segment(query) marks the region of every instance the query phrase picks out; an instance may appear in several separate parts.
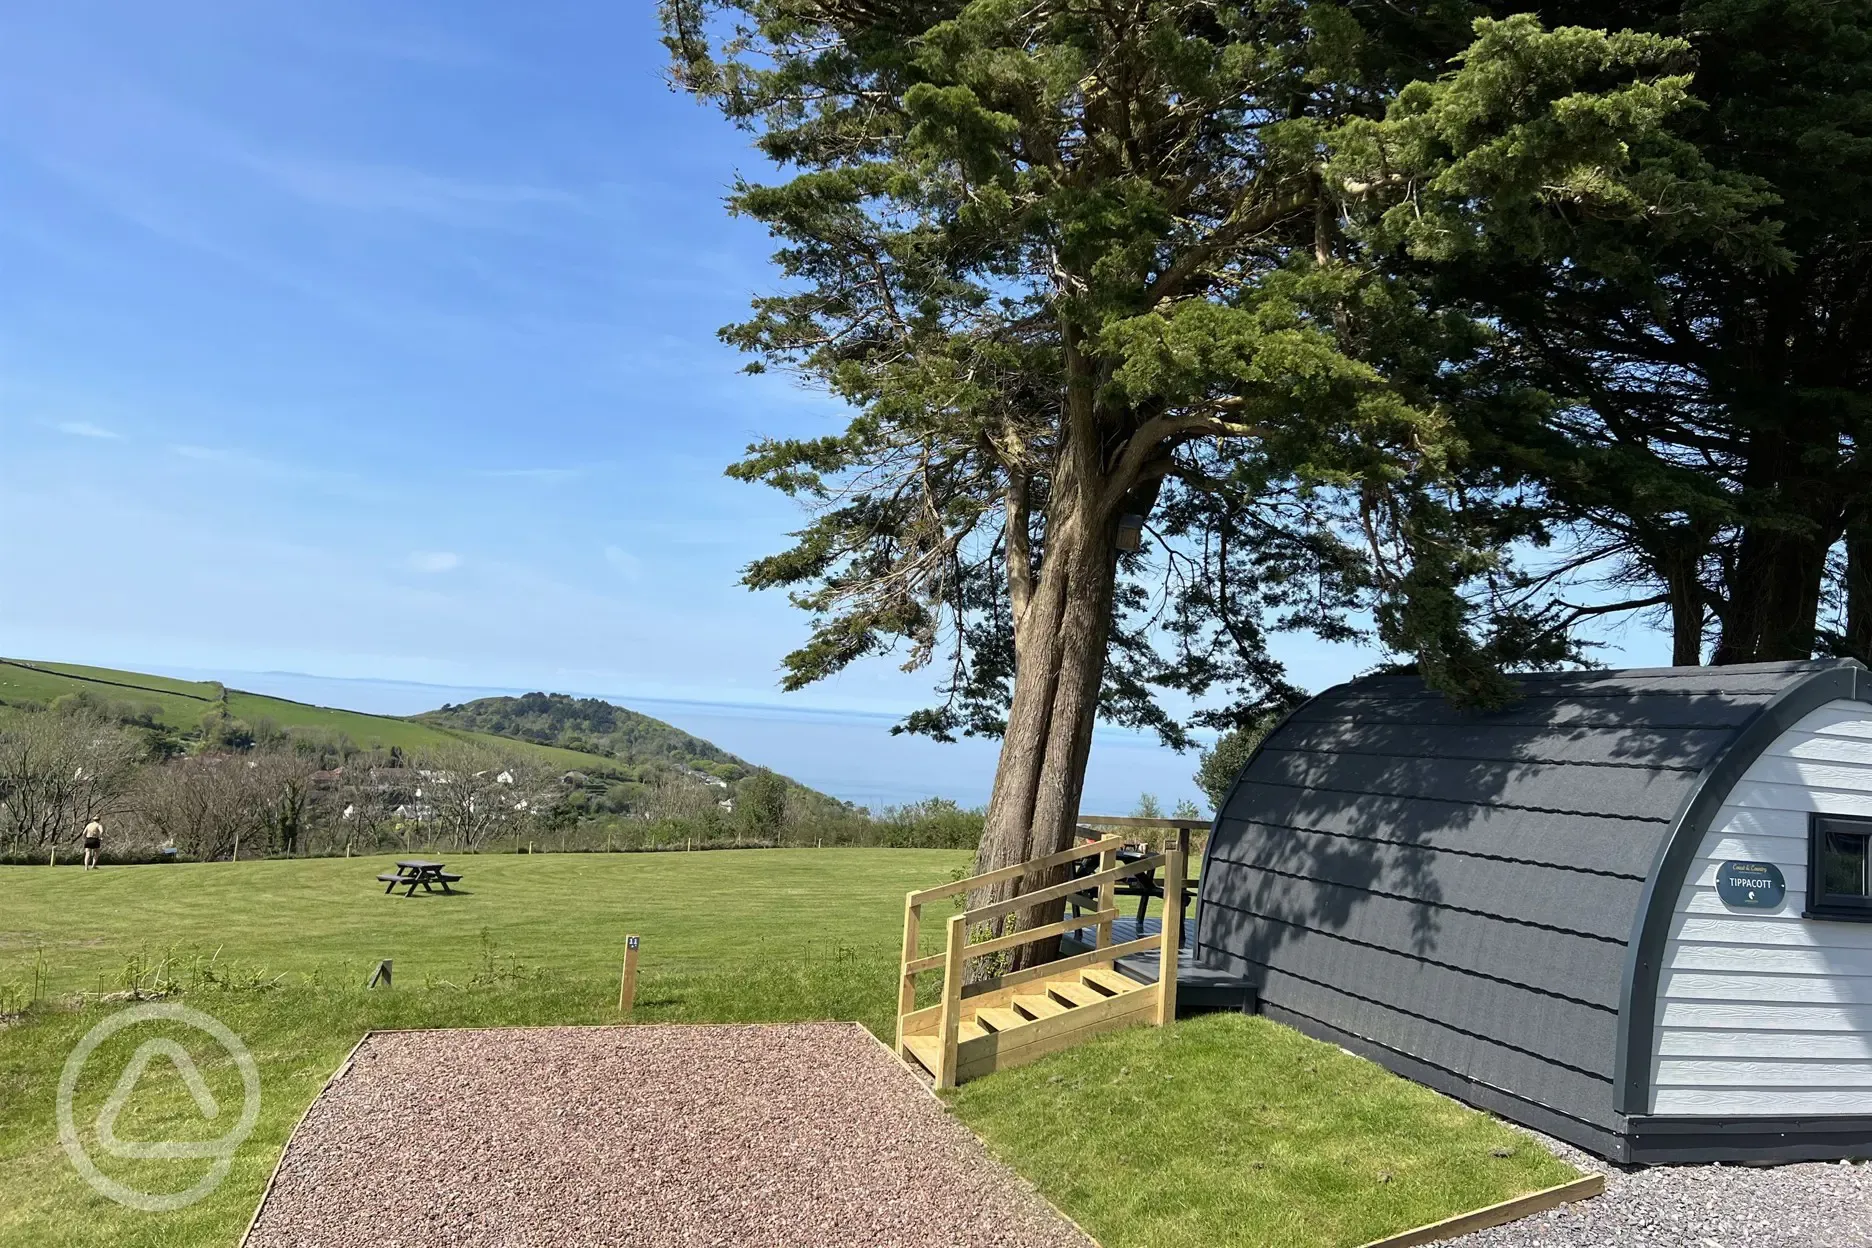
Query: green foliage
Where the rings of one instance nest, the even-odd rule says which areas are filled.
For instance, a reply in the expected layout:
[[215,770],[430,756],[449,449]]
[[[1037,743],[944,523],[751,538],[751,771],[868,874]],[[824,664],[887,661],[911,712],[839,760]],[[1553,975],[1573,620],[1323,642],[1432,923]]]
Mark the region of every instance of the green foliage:
[[257,738],[254,728],[242,720],[230,716],[223,707],[205,713],[199,722],[199,738],[205,748],[212,750],[227,750],[244,751],[253,747]]
[[443,707],[416,717],[420,722],[576,749],[632,764],[657,761],[699,768],[720,766],[730,773],[722,778],[737,779],[751,769],[745,763],[708,742],[655,719],[599,699],[556,694],[532,693],[519,697],[493,697]]
[[756,832],[771,832],[780,829],[785,822],[788,781],[770,770],[760,769],[741,781],[735,788],[736,813]]
[[1769,199],[1757,180],[1720,172],[1671,127],[1698,107],[1690,91],[1692,59],[1686,41],[1630,31],[1612,33],[1575,27],[1547,31],[1531,13],[1499,21],[1477,20],[1475,41],[1461,57],[1459,69],[1437,80],[1412,82],[1399,93],[1384,119],[1352,122],[1338,135],[1330,174],[1343,180],[1356,198],[1385,204],[1372,233],[1376,241],[1403,244],[1425,260],[1448,260],[1476,253],[1583,264],[1602,270],[1629,270],[1639,262],[1632,243],[1668,247],[1689,239],[1705,240],[1748,263],[1786,262],[1773,234],[1750,219]]
[[1208,798],[1212,809],[1219,813],[1228,793],[1250,757],[1279,719],[1279,714],[1267,714],[1246,725],[1223,734],[1214,746],[1202,752],[1194,779],[1198,786]]
[[[1872,420],[1864,379],[1872,365],[1872,230],[1872,4],[1776,0],[1699,0],[1632,10],[1573,4],[1549,12],[1590,25],[1636,26],[1616,34],[1577,28],[1543,32],[1526,15],[1478,25],[1479,40],[1453,75],[1405,89],[1387,115],[1349,131],[1333,168],[1360,192],[1361,225],[1395,247],[1387,267],[1422,280],[1438,306],[1491,327],[1487,372],[1545,400],[1483,414],[1465,429],[1478,463],[1497,474],[1491,490],[1540,512],[1539,527],[1565,543],[1550,571],[1561,584],[1609,586],[1617,592],[1552,613],[1556,629],[1599,614],[1668,613],[1676,663],[1799,659],[1822,653],[1872,654],[1872,503],[1863,453]],[[1637,80],[1607,87],[1622,63],[1639,69]]]

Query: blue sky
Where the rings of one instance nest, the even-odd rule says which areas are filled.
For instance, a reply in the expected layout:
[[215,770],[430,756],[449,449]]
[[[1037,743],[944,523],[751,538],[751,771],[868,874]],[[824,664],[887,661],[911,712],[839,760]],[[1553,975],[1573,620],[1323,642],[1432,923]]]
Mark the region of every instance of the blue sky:
[[[783,496],[723,479],[721,470],[756,435],[825,432],[838,418],[826,401],[773,377],[750,379],[713,333],[771,281],[762,231],[726,216],[720,201],[735,172],[763,173],[743,134],[665,86],[651,4],[270,2],[64,3],[0,12],[0,584],[0,654],[148,668],[267,671],[721,701],[775,701],[778,659],[804,632],[785,599],[738,588],[737,568],[776,547],[800,516]],[[803,705],[900,713],[918,704],[928,682],[880,661],[798,697]],[[1355,672],[1371,656],[1297,640],[1283,647],[1298,680],[1314,689]]]

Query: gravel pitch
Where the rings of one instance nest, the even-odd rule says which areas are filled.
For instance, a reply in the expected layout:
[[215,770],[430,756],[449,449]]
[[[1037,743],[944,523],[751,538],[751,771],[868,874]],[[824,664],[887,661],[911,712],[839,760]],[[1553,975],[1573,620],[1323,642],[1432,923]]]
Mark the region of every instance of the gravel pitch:
[[251,1248],[555,1246],[852,1245],[1091,1248],[1090,1242],[1017,1176],[997,1163],[874,1039],[853,1024],[775,1026],[648,1026],[385,1033],[364,1042],[346,1073],[323,1092],[292,1139],[247,1244]]
[[1872,1248],[1872,1164],[1802,1163],[1771,1167],[1742,1167],[1713,1165],[1669,1166],[1623,1171],[1559,1141],[1526,1131],[1552,1152],[1585,1171],[1606,1174],[1606,1191],[1600,1197],[1446,1242],[1449,1248]]

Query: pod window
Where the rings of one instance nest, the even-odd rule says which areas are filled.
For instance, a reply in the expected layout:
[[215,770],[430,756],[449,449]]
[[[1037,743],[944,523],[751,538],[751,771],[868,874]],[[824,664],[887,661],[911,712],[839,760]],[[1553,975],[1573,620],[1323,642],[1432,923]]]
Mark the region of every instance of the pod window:
[[1872,819],[1816,815],[1810,819],[1810,841],[1807,915],[1814,917],[1872,921]]

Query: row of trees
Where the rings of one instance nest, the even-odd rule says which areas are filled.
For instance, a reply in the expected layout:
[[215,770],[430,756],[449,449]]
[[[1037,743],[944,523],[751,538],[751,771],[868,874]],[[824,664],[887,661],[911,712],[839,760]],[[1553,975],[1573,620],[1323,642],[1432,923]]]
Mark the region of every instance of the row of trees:
[[415,756],[312,744],[278,735],[245,749],[206,748],[194,754],[170,755],[141,732],[80,705],[0,712],[0,855],[35,857],[74,843],[92,818],[106,822],[111,851],[144,855],[165,846],[194,859],[217,859],[243,853],[254,856],[433,845],[473,850],[529,829],[550,828],[560,818],[567,785],[510,756],[466,745]]
[[939,668],[941,701],[905,728],[1004,738],[979,864],[986,869],[1059,848],[1070,836],[1095,718],[1154,728],[1179,747],[1192,727],[1251,728],[1300,695],[1267,647],[1274,631],[1369,639],[1460,701],[1493,705],[1514,696],[1504,672],[1579,659],[1586,623],[1634,613],[1666,623],[1678,663],[1789,659],[1872,648],[1872,475],[1865,457],[1871,360],[1872,3],[1746,0],[1520,5],[1087,0],[662,0],[675,80],[749,131],[779,176],[737,185],[730,205],[775,233],[783,285],[725,338],[849,402],[852,421],[827,437],[759,442],[730,473],[802,497],[813,513],[791,548],[746,569],[751,587],[788,587],[815,618],[811,640],[786,661],[793,688],[895,647]]

